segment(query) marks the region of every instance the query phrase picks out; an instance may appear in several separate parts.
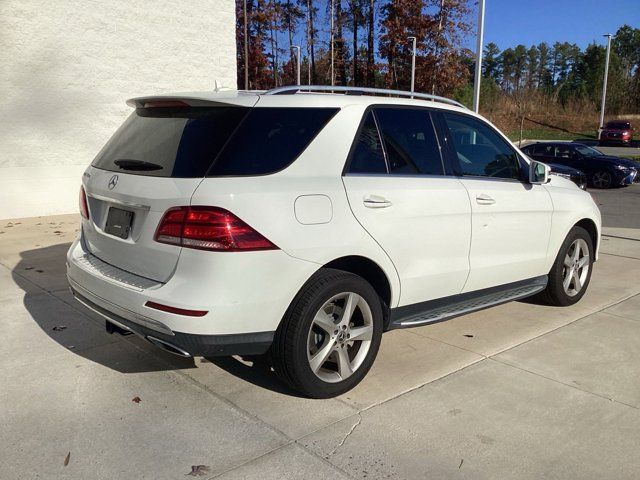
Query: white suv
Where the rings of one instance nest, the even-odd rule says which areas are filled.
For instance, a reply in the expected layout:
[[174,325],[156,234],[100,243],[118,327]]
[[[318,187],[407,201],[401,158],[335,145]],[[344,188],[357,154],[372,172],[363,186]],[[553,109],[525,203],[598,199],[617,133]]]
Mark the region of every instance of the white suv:
[[548,167],[527,158],[487,121],[452,100],[425,95],[341,87],[287,87],[266,92],[210,92],[136,98],[128,102],[135,110],[86,169],[80,190],[81,234],[67,253],[68,279],[77,300],[106,317],[108,332],[133,332],[164,349],[185,356],[250,355],[269,353],[275,371],[294,388],[311,397],[330,397],[347,391],[363,379],[377,355],[383,331],[427,324],[538,293],[554,305],[573,305],[586,291],[598,249],[600,214],[590,195],[569,180],[549,174]]

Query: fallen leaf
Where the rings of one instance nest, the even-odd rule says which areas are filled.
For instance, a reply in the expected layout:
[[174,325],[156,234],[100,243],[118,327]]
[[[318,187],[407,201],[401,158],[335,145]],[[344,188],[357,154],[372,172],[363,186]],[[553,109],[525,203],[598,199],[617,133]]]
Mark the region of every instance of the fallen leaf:
[[53,331],[62,331],[66,329],[68,327],[64,325],[57,325],[52,328]]
[[207,474],[210,470],[210,467],[205,465],[192,465],[191,468],[191,472],[185,475],[188,476],[203,476]]
[[64,465],[65,467],[68,466],[70,459],[70,453],[69,451],[64,460]]
[[141,398],[139,396],[135,396],[132,400],[134,403],[139,404],[141,402]]

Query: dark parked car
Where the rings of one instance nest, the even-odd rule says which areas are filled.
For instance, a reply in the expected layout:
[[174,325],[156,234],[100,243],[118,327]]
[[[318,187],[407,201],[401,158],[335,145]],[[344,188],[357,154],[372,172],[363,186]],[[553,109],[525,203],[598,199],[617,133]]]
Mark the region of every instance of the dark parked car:
[[606,188],[629,185],[636,179],[638,172],[637,164],[627,159],[605,155],[596,149],[577,143],[544,142],[528,145],[522,148],[523,152],[534,159],[546,163],[553,163],[563,165],[583,171],[587,176],[588,185],[598,188]]
[[622,120],[612,121],[606,123],[604,127],[600,129],[599,138],[599,145],[604,145],[612,143],[618,144],[629,145],[632,143],[634,130],[630,122]]
[[551,169],[551,173],[571,180],[582,189],[586,190],[588,183],[587,177],[585,173],[580,170],[563,165],[552,163],[546,163]]

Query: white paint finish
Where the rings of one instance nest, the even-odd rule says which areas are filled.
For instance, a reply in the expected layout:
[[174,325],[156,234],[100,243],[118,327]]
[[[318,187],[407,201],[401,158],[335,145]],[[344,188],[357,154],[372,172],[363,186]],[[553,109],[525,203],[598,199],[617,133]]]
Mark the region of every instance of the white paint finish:
[[461,180],[468,191],[471,204],[473,221],[470,257],[470,275],[463,291],[468,292],[547,274],[549,270],[546,264],[553,209],[551,198],[544,186],[527,184],[515,181],[465,177]]
[[589,193],[575,187],[571,180],[551,175],[549,183],[543,187],[550,193],[553,204],[553,218],[546,262],[546,269],[550,269],[562,244],[573,225],[584,219],[590,219],[595,225],[598,232],[598,245],[594,245],[596,261],[599,257],[600,235],[602,230],[601,223],[601,213]]
[[[215,84],[236,87],[235,36],[235,3],[231,0],[197,0],[186,2],[175,0],[160,0],[153,3],[123,0],[104,2],[76,0],[3,0],[0,4],[0,30],[2,39],[0,51],[0,90],[3,96],[0,106],[0,190],[3,200],[0,204],[0,218],[75,212],[80,176],[72,183],[70,174],[89,164],[101,147],[131,111],[124,101],[131,96],[181,90],[209,90]],[[38,170],[51,167],[44,176]]]
[[[546,186],[481,179],[417,176],[342,176],[342,171],[365,108],[374,103],[414,105],[422,101],[331,95],[286,95],[279,97],[261,96],[255,106],[335,106],[341,109],[292,165],[272,175],[194,179],[133,178],[118,185],[116,193],[104,191],[110,174],[96,175],[90,193],[118,195],[118,199],[148,205],[157,218],[149,224],[149,232],[161,213],[175,203],[184,204],[192,189],[191,204],[225,207],[278,246],[280,250],[256,252],[207,252],[170,246],[173,258],[180,257],[163,287],[137,292],[122,288],[83,270],[75,259],[79,252],[77,243],[69,253],[69,275],[95,295],[128,310],[133,318],[137,315],[151,316],[180,332],[220,334],[275,330],[288,306],[305,281],[324,264],[345,256],[363,256],[381,267],[391,285],[391,307],[410,304],[483,287],[529,278],[547,272],[566,233],[577,220],[590,217],[600,229],[600,216],[592,199],[569,181],[556,177]],[[331,202],[332,212],[331,222],[303,225],[296,216],[295,200],[307,196],[324,196]],[[210,311],[206,317],[194,318],[154,311],[143,306],[148,299],[182,308]],[[117,248],[112,252],[127,269],[142,259],[147,252]],[[204,93],[194,96],[200,101],[216,102],[234,96]],[[482,194],[496,201],[479,205],[474,199]],[[378,208],[368,208],[363,204],[366,197],[377,202]],[[429,102],[433,108],[457,109]],[[156,247],[148,237],[148,252]]]
[[[400,306],[461,293],[469,272],[469,252],[471,237],[471,209],[467,192],[458,177],[439,177],[387,175],[347,175],[343,178],[352,211],[362,225],[390,256],[401,279],[401,289]],[[370,200],[378,202],[371,205]]]
[[294,209],[296,218],[298,222],[304,225],[311,225],[329,223],[333,215],[331,199],[325,195],[302,195],[295,200]]
[[[175,251],[181,251],[180,259],[170,280],[158,288],[151,288],[140,292],[108,280],[87,269],[77,260],[87,253],[77,241],[72,246],[67,256],[69,277],[85,290],[84,294],[95,303],[133,321],[141,317],[151,318],[162,323],[175,331],[202,334],[225,334],[273,331],[300,287],[317,269],[319,265],[294,258],[279,250],[256,252],[211,252],[175,247]],[[205,317],[190,317],[168,313],[143,306],[147,300],[186,309],[205,310],[209,312]]]
[[[152,177],[122,173],[117,174],[117,183],[112,190],[108,186],[114,172],[89,167],[83,179],[84,188],[88,196],[90,219],[82,219],[84,239],[90,251],[105,262],[138,275],[162,282],[168,280],[174,272],[180,252],[180,248],[155,241],[154,236],[163,214],[171,207],[190,205],[190,197],[202,179]],[[131,238],[121,239],[104,232],[109,208],[123,208],[122,201],[127,204],[125,209],[133,212]]]
[[[291,175],[289,168],[276,174],[254,177],[235,177],[207,178],[198,186],[191,200],[193,205],[215,205],[229,210],[267,238],[290,256],[316,264],[317,268],[340,257],[355,255],[370,259],[381,267],[390,282],[392,294],[392,306],[396,305],[399,298],[400,286],[396,271],[390,259],[371,236],[355,220],[349,206],[339,172],[331,176],[300,175],[305,168],[299,167],[297,176]],[[298,222],[292,207],[297,198],[310,192],[325,195],[331,199],[333,210],[331,222],[313,225],[304,225]],[[315,169],[309,158],[301,158],[294,163],[307,163]],[[325,161],[320,156],[317,161]]]

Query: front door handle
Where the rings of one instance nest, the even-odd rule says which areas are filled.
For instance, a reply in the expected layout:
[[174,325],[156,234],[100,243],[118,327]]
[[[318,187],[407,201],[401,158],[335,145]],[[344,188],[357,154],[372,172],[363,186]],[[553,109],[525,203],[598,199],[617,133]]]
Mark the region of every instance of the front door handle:
[[495,198],[494,200],[491,196],[484,194],[480,194],[476,195],[476,202],[481,205],[491,205],[496,203]]
[[365,197],[363,201],[364,205],[369,208],[385,208],[391,206],[392,202],[383,197],[376,195],[370,195]]

